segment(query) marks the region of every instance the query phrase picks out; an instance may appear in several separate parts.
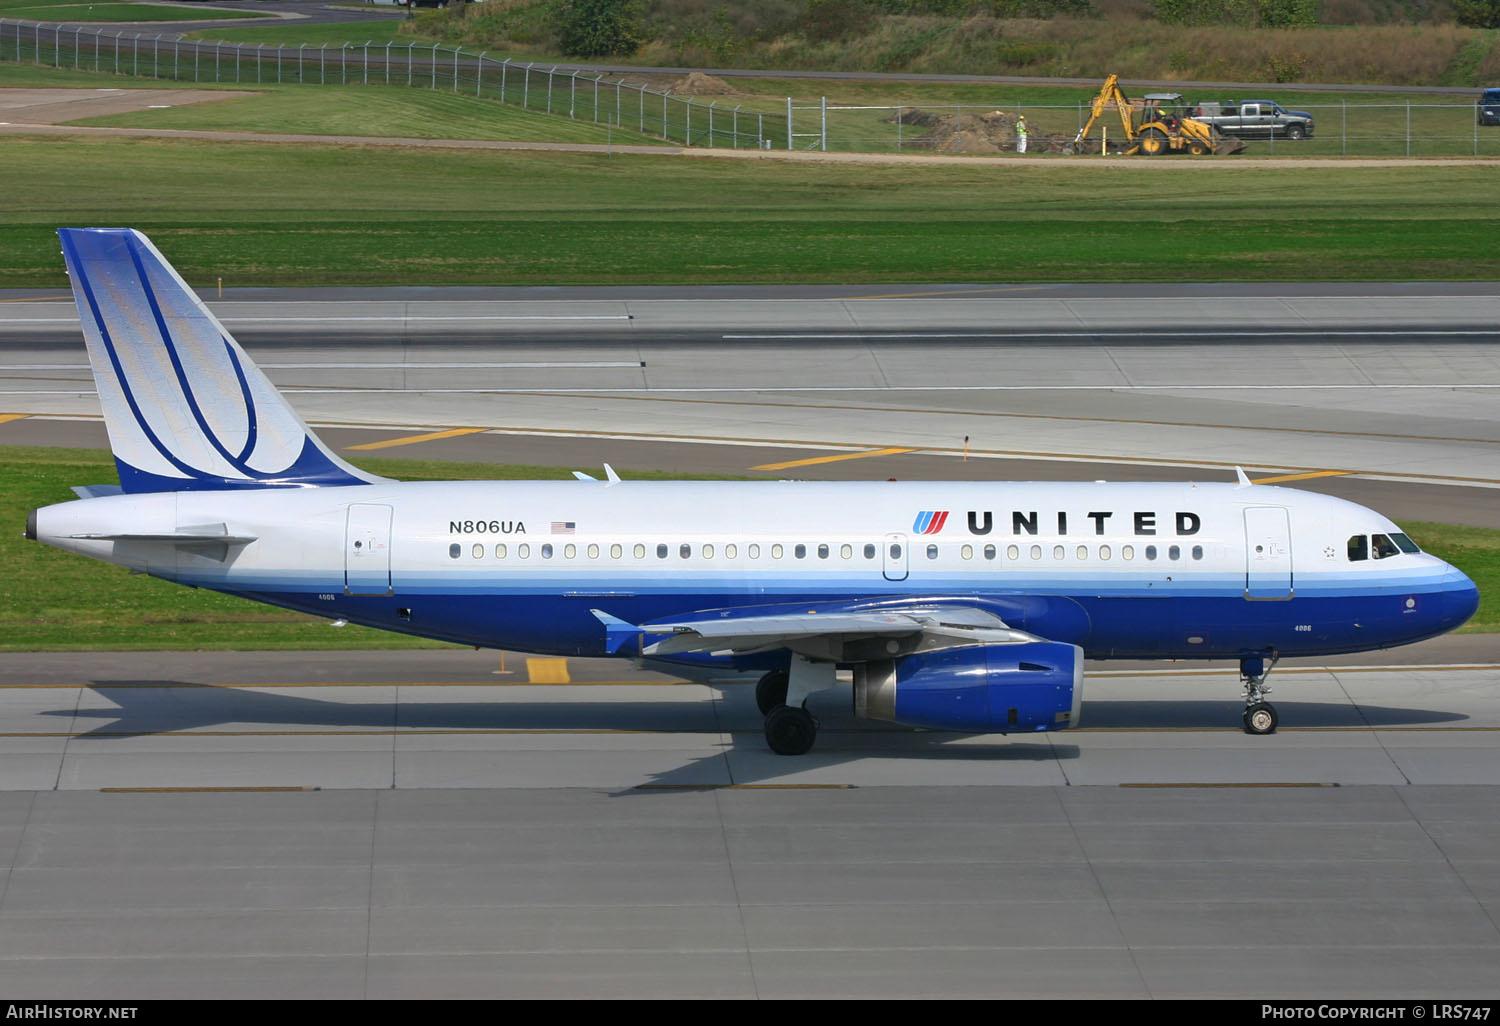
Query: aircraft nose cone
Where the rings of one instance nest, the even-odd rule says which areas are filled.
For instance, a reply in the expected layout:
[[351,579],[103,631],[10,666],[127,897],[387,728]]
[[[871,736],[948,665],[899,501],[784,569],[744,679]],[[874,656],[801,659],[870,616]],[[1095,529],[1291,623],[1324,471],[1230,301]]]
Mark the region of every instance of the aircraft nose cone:
[[1460,626],[1471,618],[1479,607],[1479,592],[1473,581],[1458,569],[1451,569],[1444,583],[1444,592],[1443,605],[1445,617],[1453,628]]

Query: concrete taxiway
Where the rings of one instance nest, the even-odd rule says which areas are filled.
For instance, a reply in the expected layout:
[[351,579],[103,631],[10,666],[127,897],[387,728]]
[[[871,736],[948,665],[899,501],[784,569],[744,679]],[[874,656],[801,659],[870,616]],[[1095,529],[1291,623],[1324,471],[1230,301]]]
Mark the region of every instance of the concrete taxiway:
[[[703,686],[613,663],[480,652],[15,654],[0,666],[0,850],[10,854],[0,898],[0,988],[34,997],[991,997],[1490,998],[1500,949],[1500,650],[1490,638],[1457,636],[1398,651],[1279,667],[1272,679],[1283,727],[1270,738],[1242,734],[1233,668],[1183,664],[1090,666],[1080,730],[1029,737],[940,735],[854,720],[845,687],[812,698],[823,734],[806,758],[771,756],[745,685]],[[1492,500],[1500,480],[1500,291],[1492,286],[1114,287],[840,291],[568,292],[401,296],[393,307],[346,294],[290,304],[266,294],[214,304],[226,323],[332,445],[368,454],[804,477],[1214,477],[1247,470],[1350,496],[1400,518],[1500,525]],[[71,305],[42,298],[0,304],[0,444],[103,444]]]

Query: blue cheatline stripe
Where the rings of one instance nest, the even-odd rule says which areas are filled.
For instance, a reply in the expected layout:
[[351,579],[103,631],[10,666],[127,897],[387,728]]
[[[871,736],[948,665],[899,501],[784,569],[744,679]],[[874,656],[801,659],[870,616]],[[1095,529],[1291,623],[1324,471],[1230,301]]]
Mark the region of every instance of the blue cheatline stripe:
[[[107,327],[83,261],[71,237],[73,230],[61,229],[59,234],[75,269],[76,279],[88,302],[91,314],[99,331],[117,383],[134,417],[148,441],[166,461],[179,470],[190,480],[197,476],[197,472],[177,458],[161,441],[147,423],[128,383],[111,335]],[[127,475],[121,472],[122,486],[126,492],[142,490],[131,487],[133,480],[127,480]],[[120,454],[115,453],[116,461],[136,474],[142,473],[128,463]],[[154,478],[160,479],[159,475],[149,475]]]
[[256,408],[241,363],[233,345],[228,338],[221,338],[239,384],[247,415],[247,440],[239,455],[241,459],[247,461],[255,446],[258,436],[258,420]]
[[[213,449],[232,467],[249,477],[258,476],[227,450],[207,422],[177,351],[177,345],[168,328],[140,257],[138,243],[133,237],[126,237],[127,249],[139,280],[141,291],[151,311],[159,332],[161,342],[172,366],[182,394],[200,430]],[[199,470],[199,477],[208,476],[208,472]],[[252,406],[247,397],[247,410]]]

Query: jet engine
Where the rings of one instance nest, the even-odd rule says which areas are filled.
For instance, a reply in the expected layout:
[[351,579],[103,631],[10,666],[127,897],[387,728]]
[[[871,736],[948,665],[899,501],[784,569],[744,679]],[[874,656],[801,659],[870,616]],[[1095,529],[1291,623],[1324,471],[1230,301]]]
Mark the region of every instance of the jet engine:
[[1037,641],[1022,643],[959,647],[916,653],[899,659],[870,661],[856,666],[854,673],[854,712],[862,717],[936,729],[987,732],[1040,731],[1061,729],[1078,724],[1081,704],[1083,653],[1078,646],[1057,642]]

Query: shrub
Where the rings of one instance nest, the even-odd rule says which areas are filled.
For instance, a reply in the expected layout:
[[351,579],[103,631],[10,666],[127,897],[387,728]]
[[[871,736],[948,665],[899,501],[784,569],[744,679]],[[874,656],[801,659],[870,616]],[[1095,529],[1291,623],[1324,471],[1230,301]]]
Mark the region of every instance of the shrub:
[[555,11],[560,48],[564,55],[582,57],[635,54],[643,40],[643,16],[639,0],[557,0]]
[[1455,5],[1456,19],[1460,25],[1488,29],[1500,28],[1500,0],[1456,0]]
[[1155,19],[1166,24],[1189,25],[1231,24],[1252,27],[1303,27],[1317,24],[1321,0],[1151,0]]

